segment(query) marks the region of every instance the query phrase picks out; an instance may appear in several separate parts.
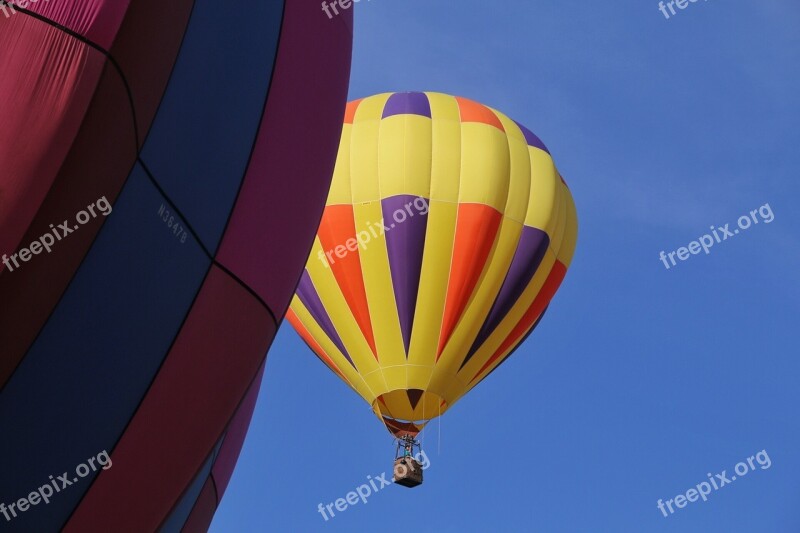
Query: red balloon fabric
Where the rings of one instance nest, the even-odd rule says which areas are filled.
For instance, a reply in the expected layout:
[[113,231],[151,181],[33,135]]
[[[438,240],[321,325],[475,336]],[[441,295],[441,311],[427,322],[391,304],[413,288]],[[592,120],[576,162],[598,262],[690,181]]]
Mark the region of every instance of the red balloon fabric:
[[33,0],[0,6],[0,429],[0,454],[4,465],[0,480],[0,524],[24,531],[205,531],[229,481],[252,414],[268,350],[301,276],[325,203],[344,117],[352,42],[352,11],[333,20],[320,15],[318,5],[301,0],[244,0],[230,4],[207,0]]

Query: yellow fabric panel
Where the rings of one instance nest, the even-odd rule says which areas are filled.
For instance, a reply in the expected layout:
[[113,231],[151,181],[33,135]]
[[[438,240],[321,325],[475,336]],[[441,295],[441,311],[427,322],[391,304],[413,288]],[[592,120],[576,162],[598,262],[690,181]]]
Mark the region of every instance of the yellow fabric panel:
[[561,248],[559,251],[558,258],[565,266],[569,267],[573,258],[577,243],[578,222],[576,209],[572,195],[567,186],[562,183],[561,186],[565,191],[567,215],[567,226],[565,231]]
[[456,100],[451,96],[438,93],[426,93],[431,107],[432,121],[432,155],[430,199],[458,203],[461,175],[461,127],[459,106]]
[[506,217],[521,223],[525,221],[530,198],[531,184],[531,164],[529,152],[529,148],[522,132],[515,122],[500,112],[491,110],[497,115],[506,131],[510,160],[509,188],[504,213]]
[[[394,417],[404,420],[415,421],[427,421],[438,416],[446,410],[446,406],[441,408],[439,407],[442,401],[441,397],[428,391],[422,395],[417,404],[416,408],[412,407],[410,400],[405,390],[396,390],[382,396],[383,401],[389,406]],[[379,402],[378,409],[386,411]]]
[[441,382],[446,386],[444,396],[450,408],[465,394],[468,384],[460,379],[457,375],[443,372],[441,376],[447,378]]
[[[568,189],[559,178],[557,184],[557,193],[555,203],[560,206],[554,213],[556,218],[551,242],[544,259],[533,279],[513,308],[482,347],[465,367],[460,375],[467,379],[480,369],[506,339],[538,295],[543,285],[553,268],[557,259],[568,266],[562,259],[562,255],[570,259],[574,250],[577,233],[576,215],[571,195]],[[507,354],[515,348],[516,344],[503,351],[502,355],[491,365],[484,370],[481,377],[472,384],[475,385],[501,363]],[[473,361],[479,359],[478,364]],[[519,337],[524,338],[525,334]]]
[[[573,200],[569,190],[559,178],[557,200],[561,206],[558,210],[556,225],[554,231],[554,237],[546,253],[544,261],[531,282],[512,309],[481,348],[464,368],[460,374],[465,379],[470,379],[496,351],[517,324],[539,293],[557,259],[568,267],[575,249],[577,234],[577,216]],[[515,349],[516,343],[502,352],[501,356],[492,363],[464,393],[469,391],[503,361],[508,353]],[[523,338],[530,331],[530,327],[518,338]],[[479,364],[474,361],[480,359]]]
[[426,392],[421,398],[415,409],[411,413],[411,420],[429,420],[438,416],[440,412],[444,410],[444,408],[440,409],[439,406],[441,404],[442,398],[434,393]]
[[387,394],[383,395],[383,402],[378,404],[378,408],[383,412],[387,414],[392,418],[403,420],[409,420],[410,410],[409,400],[403,391],[395,394]]
[[378,176],[379,168],[379,132],[381,128],[381,118],[384,106],[391,94],[387,93],[367,98],[361,101],[355,113],[350,144],[350,161],[351,191],[347,203],[359,203],[380,200],[380,192]]
[[458,374],[464,381],[469,382],[478,370],[487,362],[506,339],[522,318],[540,292],[556,261],[556,256],[552,248],[548,248],[542,261],[534,276],[517,301],[497,327]]
[[371,402],[376,396],[375,391],[372,391],[362,377],[353,367],[314,319],[298,297],[294,296],[291,306],[293,310],[303,325],[322,348],[324,351],[334,362],[347,379],[346,383],[368,402]]
[[403,363],[390,366],[382,363],[383,372],[387,386],[386,392],[399,389],[405,389],[409,388],[407,381],[407,371],[405,365],[405,358],[403,358]]
[[384,376],[383,371],[381,368],[367,373],[361,372],[362,377],[371,390],[375,392],[377,396],[384,393],[389,389]]
[[[562,182],[550,154],[538,148],[528,146],[522,129],[504,113],[491,109],[506,131],[481,122],[461,122],[459,104],[454,97],[438,93],[427,93],[432,119],[410,113],[381,118],[391,92],[363,99],[357,107],[352,124],[344,127],[328,205],[354,205],[356,232],[369,231],[369,242],[358,250],[379,364],[375,359],[329,267],[316,257],[321,248],[317,239],[307,268],[324,306],[359,371],[355,370],[296,297],[291,307],[358,393],[380,414],[403,420],[421,421],[439,416],[441,399],[448,403],[440,411],[444,412],[504,359],[500,357],[471,384],[472,378],[506,340],[539,293],[557,259],[569,267],[575,248],[578,227],[574,202],[568,188]],[[429,198],[427,232],[409,352],[406,358],[386,246],[386,238],[373,226],[383,218],[380,200],[401,194]],[[449,282],[459,203],[488,205],[503,214],[500,228],[478,282],[437,363],[436,358]],[[462,370],[458,371],[497,297],[518,245],[523,225],[544,230],[551,240],[541,265],[519,299]],[[408,388],[426,390],[415,410],[405,392]],[[388,410],[375,399],[380,395],[387,402]]]
[[458,210],[457,204],[434,200],[429,205],[426,240],[424,250],[420,282],[408,358],[408,363],[418,365],[432,367],[435,362],[446,298]]
[[553,209],[552,233],[547,234],[550,236],[550,249],[552,249],[556,256],[561,248],[567,223],[567,217],[566,200],[563,188],[559,181],[556,187],[556,193],[553,204]]
[[412,388],[425,389],[430,381],[434,369],[433,365],[427,366],[411,364],[407,364],[408,388]]
[[522,229],[522,224],[508,218],[503,218],[491,252],[474,292],[440,357],[437,365],[445,374],[433,378],[431,385],[440,390],[446,390],[446,386],[436,381],[452,374],[456,374],[473,343],[496,299],[515,253]]
[[412,406],[405,390],[395,390],[381,396],[381,401],[375,401],[372,405],[373,412],[380,418],[382,415],[390,417],[400,421],[415,421],[418,426],[422,425],[431,419],[438,416],[446,411],[447,405],[440,407],[443,398],[429,392],[424,393],[419,400],[416,408],[412,408]]
[[385,234],[376,230],[378,237],[373,239],[371,231],[382,217],[381,202],[376,202],[353,205],[356,228],[356,236],[366,231],[371,240],[358,248],[358,254],[362,270],[364,284],[375,343],[381,365],[401,365],[406,363],[405,350],[398,315],[388,257]]
[[[504,361],[508,354],[519,346],[519,343],[512,345],[501,353],[501,355],[478,376],[476,378],[472,383],[467,385],[463,390],[462,397],[467,394],[478,385],[498,366]],[[525,337],[534,325],[531,325],[519,338],[521,339]]]
[[326,205],[346,205],[351,203],[350,150],[350,145],[352,133],[352,125],[348,124],[344,124],[342,132],[340,144],[338,150],[337,161],[334,170],[331,186],[327,200]]
[[312,258],[307,264],[307,269],[323,305],[329,316],[346,349],[360,373],[364,374],[378,368],[378,364],[345,299],[329,264],[318,259],[318,251],[323,249],[317,237],[312,254]]
[[[444,370],[437,364],[433,369],[430,375],[428,382],[425,383],[422,389],[429,391],[438,395],[445,399],[449,402],[449,397],[447,394],[447,390],[451,382],[445,377],[446,371]],[[452,374],[447,374],[452,377]]]
[[573,250],[569,250],[569,246],[574,246],[574,238],[570,240],[570,235],[577,230],[573,200],[570,191],[561,180],[559,175],[558,184],[558,193],[556,202],[558,206],[558,217],[557,226],[555,230],[556,236],[550,243],[557,257],[566,256],[570,258]]
[[462,145],[461,160],[461,170],[459,203],[473,203],[489,205],[501,213],[504,213],[509,187],[510,157],[507,136],[497,128],[483,123],[470,122],[461,124]]
[[560,182],[552,159],[548,153],[538,148],[529,147],[529,152],[531,167],[531,176],[530,199],[524,224],[545,231],[552,240],[554,226],[554,203],[557,195]]
[[489,109],[495,114],[502,124],[506,134],[511,139],[518,140],[527,146],[527,142],[524,134],[515,121],[514,121],[502,112],[490,107],[486,106]]
[[379,172],[381,199],[399,195],[411,195],[428,198],[431,186],[432,130],[431,118],[416,115],[395,115],[382,120],[379,135]]

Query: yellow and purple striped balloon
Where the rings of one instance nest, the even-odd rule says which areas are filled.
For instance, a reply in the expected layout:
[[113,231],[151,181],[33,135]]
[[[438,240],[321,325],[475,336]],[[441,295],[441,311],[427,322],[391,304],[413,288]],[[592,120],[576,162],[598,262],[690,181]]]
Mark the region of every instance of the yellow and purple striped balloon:
[[416,435],[429,420],[440,415],[500,365],[537,325],[563,279],[575,249],[578,223],[572,197],[544,144],[532,132],[497,111],[470,100],[437,93],[385,93],[349,103],[331,189],[317,238],[287,318],[321,360],[372,406],[373,410],[394,436]]

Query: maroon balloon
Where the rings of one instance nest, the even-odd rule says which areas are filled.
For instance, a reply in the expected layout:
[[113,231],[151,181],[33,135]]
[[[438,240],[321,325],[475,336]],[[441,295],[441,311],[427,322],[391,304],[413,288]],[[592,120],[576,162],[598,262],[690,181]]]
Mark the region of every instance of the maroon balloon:
[[[0,427],[7,428],[0,440],[0,521],[22,531],[203,531],[208,527],[230,478],[250,422],[268,350],[301,276],[325,203],[344,117],[352,42],[352,9],[331,20],[314,3],[303,0],[241,0],[230,5],[208,0],[41,0],[0,7],[0,370]],[[18,505],[33,489],[47,505]]]

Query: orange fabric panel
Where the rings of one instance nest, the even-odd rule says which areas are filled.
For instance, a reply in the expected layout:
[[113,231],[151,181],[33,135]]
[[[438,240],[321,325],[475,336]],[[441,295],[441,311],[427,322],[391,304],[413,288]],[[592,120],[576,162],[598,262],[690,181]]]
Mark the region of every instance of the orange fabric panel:
[[356,111],[360,103],[364,99],[359,99],[354,101],[347,103],[345,113],[344,124],[353,124]]
[[[356,232],[352,205],[335,205],[326,207],[318,233],[319,238],[339,287],[374,356],[378,360],[376,347],[371,322],[358,249],[351,251],[345,247],[347,241],[355,238]],[[339,257],[335,253],[337,249],[342,252],[343,257]]]
[[462,122],[475,122],[484,123],[495,127],[504,132],[506,132],[500,120],[490,109],[483,105],[468,99],[461,97],[454,97],[458,103]]
[[458,215],[447,295],[437,354],[437,361],[467,305],[475,289],[495,241],[502,217],[500,213],[491,207],[483,204],[460,204],[458,210]]
[[310,333],[304,326],[293,310],[291,308],[287,311],[286,318],[295,330],[314,352],[324,362],[342,379],[346,382],[348,381],[344,374],[339,370],[337,365],[333,361],[325,352],[323,348],[317,342]]

